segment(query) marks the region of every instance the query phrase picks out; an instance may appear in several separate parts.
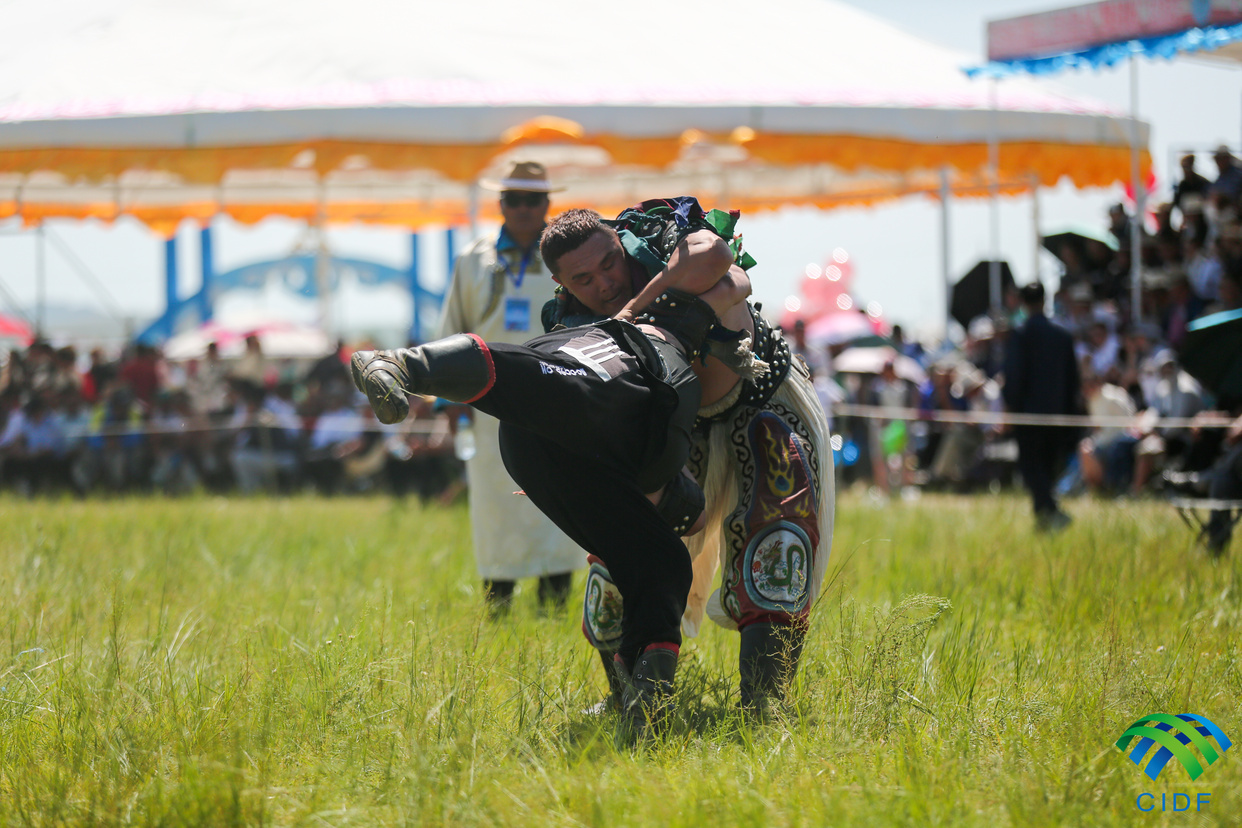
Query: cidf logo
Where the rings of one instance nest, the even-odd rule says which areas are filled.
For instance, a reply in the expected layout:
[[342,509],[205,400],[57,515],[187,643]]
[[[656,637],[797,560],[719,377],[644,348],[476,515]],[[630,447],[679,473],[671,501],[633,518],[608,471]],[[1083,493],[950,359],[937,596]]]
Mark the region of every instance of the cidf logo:
[[[1173,757],[1177,759],[1189,776],[1191,781],[1195,781],[1231,747],[1232,743],[1220,728],[1205,717],[1192,714],[1175,715],[1156,713],[1140,717],[1125,730],[1115,744],[1124,753],[1133,741],[1138,740],[1127,757],[1142,768],[1149,778],[1155,781]],[[1141,811],[1169,810],[1168,794],[1157,795],[1145,792],[1138,795],[1135,806]],[[1173,793],[1172,811],[1188,811],[1191,806],[1191,794]],[[1200,811],[1210,803],[1210,793],[1198,793],[1194,801],[1195,810]],[[1159,745],[1159,749],[1146,756],[1154,745]],[[1215,739],[1217,746],[1213,745],[1209,738]]]

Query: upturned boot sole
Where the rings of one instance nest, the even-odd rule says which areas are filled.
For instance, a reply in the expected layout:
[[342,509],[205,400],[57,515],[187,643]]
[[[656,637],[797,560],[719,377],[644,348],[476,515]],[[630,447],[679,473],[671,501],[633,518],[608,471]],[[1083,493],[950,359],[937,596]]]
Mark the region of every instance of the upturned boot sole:
[[355,385],[366,397],[377,419],[384,424],[394,424],[403,421],[409,413],[409,405],[405,384],[401,378],[405,372],[399,364],[379,352],[371,351],[358,351],[351,356],[351,374]]

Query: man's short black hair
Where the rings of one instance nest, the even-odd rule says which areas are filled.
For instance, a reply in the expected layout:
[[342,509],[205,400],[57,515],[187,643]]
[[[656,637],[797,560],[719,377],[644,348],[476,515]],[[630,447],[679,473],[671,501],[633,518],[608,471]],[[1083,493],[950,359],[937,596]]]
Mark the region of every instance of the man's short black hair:
[[1021,287],[1020,292],[1021,300],[1024,305],[1043,307],[1045,302],[1046,293],[1043,285],[1040,281],[1036,281]]
[[540,254],[544,262],[555,275],[558,271],[558,262],[563,255],[578,248],[597,232],[615,234],[614,230],[604,223],[601,215],[593,210],[585,209],[571,209],[559,215],[549,223],[542,233],[540,241]]

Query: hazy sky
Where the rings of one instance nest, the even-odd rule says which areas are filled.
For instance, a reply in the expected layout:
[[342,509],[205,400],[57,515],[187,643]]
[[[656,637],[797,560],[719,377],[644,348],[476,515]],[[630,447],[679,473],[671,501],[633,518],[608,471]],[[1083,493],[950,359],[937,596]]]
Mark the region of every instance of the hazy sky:
[[[742,220],[747,243],[761,263],[753,275],[758,299],[777,309],[797,287],[807,263],[823,263],[836,247],[847,249],[855,269],[853,292],[861,302],[879,302],[888,320],[935,332],[941,325],[945,295],[941,276],[940,213],[937,204],[919,197],[876,209],[832,211],[789,210]],[[1153,125],[1151,148],[1159,180],[1157,196],[1168,193],[1170,159],[1176,150],[1242,144],[1242,69],[1181,57],[1173,62],[1141,62],[1139,69],[1139,116]],[[51,231],[73,250],[126,313],[141,320],[163,309],[163,245],[138,223],[126,219],[111,227],[93,223],[51,222]],[[985,21],[1068,4],[1035,0],[855,0],[851,4],[909,32],[979,60],[984,51]],[[221,270],[288,253],[303,230],[294,222],[273,218],[253,228],[217,221],[217,267]],[[32,316],[36,300],[35,239],[11,223],[0,225],[0,310],[9,310],[6,290]],[[1040,226],[1045,233],[1070,223],[1103,226],[1107,205],[1121,198],[1121,189],[1080,191],[1064,186],[1039,194]],[[952,273],[958,277],[990,251],[989,208],[985,200],[957,200],[950,207]],[[1035,277],[1035,239],[1032,198],[1001,199],[1001,255],[1011,263],[1019,284]],[[346,292],[336,313],[353,327],[396,328],[409,319],[409,301],[395,291],[383,294]],[[405,267],[409,256],[409,238],[394,231],[353,228],[329,231],[333,250]],[[1129,110],[1129,68],[1061,74],[1043,82]],[[103,306],[53,243],[47,256],[47,298],[50,303]],[[259,306],[314,319],[314,307],[271,292],[266,295],[233,294],[225,309]],[[182,269],[191,291],[197,279],[197,245],[193,229],[183,227]],[[444,278],[443,238],[432,237],[422,264],[432,281]],[[1057,273],[1055,259],[1041,253],[1040,276],[1054,285]],[[1204,157],[1199,170],[1213,178],[1210,159]],[[831,49],[831,32],[825,34],[826,48]]]

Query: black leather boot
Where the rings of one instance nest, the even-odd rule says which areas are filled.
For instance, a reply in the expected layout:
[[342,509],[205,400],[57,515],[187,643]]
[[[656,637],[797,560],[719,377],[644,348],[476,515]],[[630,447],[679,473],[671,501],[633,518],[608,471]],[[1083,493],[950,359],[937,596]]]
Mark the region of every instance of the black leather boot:
[[356,351],[351,358],[351,372],[355,386],[366,395],[378,420],[386,425],[401,422],[410,410],[406,394],[432,395],[456,402],[464,402],[478,397],[493,379],[487,356],[479,342],[469,335],[458,334],[413,348],[377,351]]
[[639,655],[623,691],[622,700],[622,710],[633,738],[640,739],[652,734],[661,725],[671,706],[678,655],[674,650],[656,646]]
[[739,663],[741,704],[744,712],[764,714],[771,703],[783,701],[786,690],[795,675],[802,651],[805,632],[799,628],[768,623],[757,623],[745,627],[741,632]]

